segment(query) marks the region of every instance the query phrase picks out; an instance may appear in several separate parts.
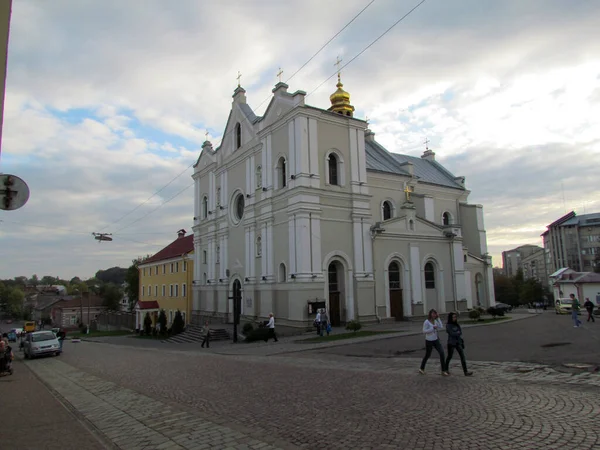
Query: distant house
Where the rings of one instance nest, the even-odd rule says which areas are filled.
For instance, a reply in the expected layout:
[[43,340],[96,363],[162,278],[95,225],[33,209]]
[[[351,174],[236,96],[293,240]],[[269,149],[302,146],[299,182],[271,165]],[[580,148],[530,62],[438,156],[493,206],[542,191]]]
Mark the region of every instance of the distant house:
[[577,272],[568,268],[563,268],[550,275],[550,279],[553,287],[555,299],[569,297],[571,293],[577,297],[582,305],[587,297],[597,305],[600,306],[600,273],[588,272]]
[[80,297],[73,298],[57,302],[52,306],[51,313],[52,322],[55,326],[67,328],[76,328],[79,323],[90,324],[92,321],[97,319],[98,315],[105,311],[104,300],[100,297],[89,293],[85,293]]

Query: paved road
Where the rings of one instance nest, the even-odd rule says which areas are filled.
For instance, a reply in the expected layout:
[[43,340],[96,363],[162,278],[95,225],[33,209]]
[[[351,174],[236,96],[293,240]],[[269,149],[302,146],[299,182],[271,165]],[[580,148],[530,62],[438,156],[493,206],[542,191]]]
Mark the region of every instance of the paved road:
[[[287,356],[223,356],[189,351],[150,350],[97,343],[66,344],[66,353],[59,360],[37,360],[27,363],[51,383],[69,382],[61,388],[69,400],[85,409],[93,398],[107,402],[106,409],[97,412],[100,422],[95,423],[101,430],[125,417],[140,417],[141,411],[164,411],[162,421],[172,416],[175,423],[171,430],[167,424],[158,425],[159,436],[154,434],[143,442],[163,442],[172,445],[163,438],[179,439],[173,448],[201,448],[202,442],[209,442],[211,448],[252,448],[247,443],[282,448],[485,449],[510,448],[591,449],[600,444],[598,417],[600,403],[600,377],[587,371],[574,375],[561,373],[545,366],[520,363],[474,362],[475,377],[452,376],[447,379],[435,374],[420,376],[415,373],[416,359],[348,357],[325,353],[301,353]],[[127,434],[108,427],[123,448],[143,448],[140,439],[148,430],[157,431],[150,420],[131,425],[142,434]],[[179,429],[185,422],[200,423],[197,434]],[[505,325],[485,327],[490,336]],[[89,421],[99,420],[90,412]],[[529,320],[520,321],[525,327]]]
[[[587,363],[600,366],[600,319],[594,323],[585,322],[581,328],[574,328],[569,316],[546,313],[518,321],[491,326],[473,327],[464,330],[467,359],[475,361],[522,361],[549,364],[578,363]],[[316,351],[318,353],[366,357],[422,357],[424,350],[424,339],[422,335],[381,340],[341,347],[330,348]],[[441,333],[442,341],[445,346],[446,338],[445,333]],[[435,352],[430,364],[436,362]]]

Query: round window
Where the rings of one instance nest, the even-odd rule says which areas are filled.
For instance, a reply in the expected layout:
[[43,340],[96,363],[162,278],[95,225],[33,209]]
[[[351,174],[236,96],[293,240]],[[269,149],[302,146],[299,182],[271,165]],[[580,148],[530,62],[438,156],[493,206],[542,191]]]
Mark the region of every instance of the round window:
[[234,212],[235,218],[238,222],[242,219],[244,212],[245,202],[243,194],[239,194],[236,198],[234,205],[235,209]]

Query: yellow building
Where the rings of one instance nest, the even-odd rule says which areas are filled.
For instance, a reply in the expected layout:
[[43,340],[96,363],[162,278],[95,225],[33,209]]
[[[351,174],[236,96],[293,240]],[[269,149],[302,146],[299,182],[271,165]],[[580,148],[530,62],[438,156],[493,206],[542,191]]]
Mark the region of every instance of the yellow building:
[[185,236],[186,231],[182,229],[178,231],[178,238],[153,256],[143,261],[139,266],[139,297],[136,306],[136,327],[142,329],[146,313],[149,313],[155,326],[161,308],[166,311],[168,327],[170,327],[175,317],[176,311],[180,310],[186,324],[191,316],[192,306],[193,256],[194,250],[193,235]]

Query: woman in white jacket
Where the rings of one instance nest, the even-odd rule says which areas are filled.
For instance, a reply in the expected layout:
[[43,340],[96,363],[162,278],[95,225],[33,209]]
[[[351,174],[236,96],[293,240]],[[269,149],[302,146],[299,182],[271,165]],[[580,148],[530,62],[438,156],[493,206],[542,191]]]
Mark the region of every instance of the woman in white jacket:
[[431,355],[433,347],[435,348],[439,355],[440,359],[442,374],[444,376],[449,376],[445,362],[445,357],[443,348],[439,339],[438,332],[444,329],[444,327],[435,309],[431,309],[428,314],[428,316],[423,325],[423,333],[425,334],[426,342],[426,353],[421,363],[419,371],[420,374],[425,375],[425,368],[427,361]]

